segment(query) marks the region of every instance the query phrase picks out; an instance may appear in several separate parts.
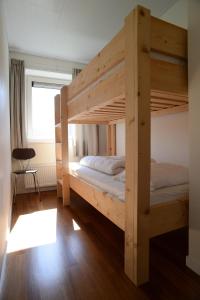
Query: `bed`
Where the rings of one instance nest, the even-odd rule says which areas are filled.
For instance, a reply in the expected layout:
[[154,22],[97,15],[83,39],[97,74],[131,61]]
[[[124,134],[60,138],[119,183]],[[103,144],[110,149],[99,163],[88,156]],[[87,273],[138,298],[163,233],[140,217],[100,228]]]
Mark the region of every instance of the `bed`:
[[[105,173],[97,171],[97,170],[84,166],[77,162],[70,162],[69,165],[69,174],[74,177],[85,182],[85,184],[89,184],[95,186],[97,190],[106,194],[110,197],[115,199],[117,201],[125,202],[125,185],[122,181],[115,180],[115,176],[109,175]],[[187,183],[178,184],[168,187],[160,188],[150,192],[150,206],[157,204],[160,204],[179,199],[188,198],[189,186],[188,181]]]
[[[64,86],[59,94],[55,99],[56,143],[58,196],[62,196],[64,205],[70,205],[70,188],[76,191],[82,197],[107,217],[125,232],[125,273],[137,286],[149,281],[149,242],[151,237],[186,226],[188,222],[188,194],[177,195],[177,199],[163,201],[150,205],[150,141],[151,117],[186,111],[188,106],[187,57],[187,31],[181,28],[158,19],[151,16],[150,11],[144,7],[138,6],[126,18],[123,28],[111,41],[82,71],[72,82],[69,86]],[[115,201],[117,197],[100,189],[93,183],[87,181],[69,172],[68,151],[68,124],[105,124],[108,128],[109,154],[115,154],[115,125],[122,120],[125,120],[126,128],[126,168],[125,201]]]

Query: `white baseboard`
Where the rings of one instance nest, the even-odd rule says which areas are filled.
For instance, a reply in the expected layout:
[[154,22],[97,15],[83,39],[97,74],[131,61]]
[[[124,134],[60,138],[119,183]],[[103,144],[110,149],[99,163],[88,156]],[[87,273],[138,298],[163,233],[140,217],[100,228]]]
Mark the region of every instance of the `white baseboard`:
[[[24,189],[26,188],[22,189],[18,192],[16,193],[19,194],[24,194],[31,193],[35,192],[35,189],[33,188]],[[51,186],[47,187],[40,187],[40,192],[45,191],[50,191],[55,190],[58,188],[55,186]]]
[[189,256],[186,257],[186,265],[193,271],[199,275],[200,275],[200,261],[199,261],[195,259],[189,255]]

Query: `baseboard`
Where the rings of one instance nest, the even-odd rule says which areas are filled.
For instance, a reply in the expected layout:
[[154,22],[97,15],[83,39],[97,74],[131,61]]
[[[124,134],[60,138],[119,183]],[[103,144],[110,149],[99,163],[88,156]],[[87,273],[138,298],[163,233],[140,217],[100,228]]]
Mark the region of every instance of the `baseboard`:
[[[55,186],[48,186],[46,187],[40,187],[40,191],[42,192],[43,191],[51,191],[56,190],[57,187]],[[35,189],[34,188],[30,188],[28,189],[24,189],[19,191],[17,194],[22,194],[31,193],[35,192]]]
[[186,257],[186,265],[193,271],[199,275],[200,275],[200,261],[198,261],[193,258],[189,255],[189,256]]

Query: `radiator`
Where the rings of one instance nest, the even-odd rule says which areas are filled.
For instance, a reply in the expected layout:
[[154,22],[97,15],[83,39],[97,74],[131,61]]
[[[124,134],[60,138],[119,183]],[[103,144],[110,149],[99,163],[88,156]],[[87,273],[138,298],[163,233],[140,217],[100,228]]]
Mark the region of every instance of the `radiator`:
[[[36,164],[38,165],[31,165],[32,170],[33,169],[37,169],[38,171],[37,173],[40,187],[56,186],[56,167],[55,163],[54,165]],[[34,183],[33,176],[30,174],[25,176],[25,188],[32,188],[34,187]]]

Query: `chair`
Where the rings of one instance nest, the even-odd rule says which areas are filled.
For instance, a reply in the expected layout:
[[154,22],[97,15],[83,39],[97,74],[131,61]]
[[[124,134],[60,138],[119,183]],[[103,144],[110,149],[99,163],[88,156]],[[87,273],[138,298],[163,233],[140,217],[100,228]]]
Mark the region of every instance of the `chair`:
[[24,175],[31,174],[33,175],[35,190],[36,191],[38,192],[40,201],[41,201],[40,193],[40,189],[39,184],[37,173],[38,170],[36,169],[31,169],[30,164],[30,159],[31,159],[36,156],[35,150],[32,148],[17,148],[12,151],[12,157],[20,162],[21,168],[20,170],[13,171],[14,176],[15,174],[14,185],[14,190],[13,201],[15,202],[16,195],[17,189],[17,180],[19,175]]

